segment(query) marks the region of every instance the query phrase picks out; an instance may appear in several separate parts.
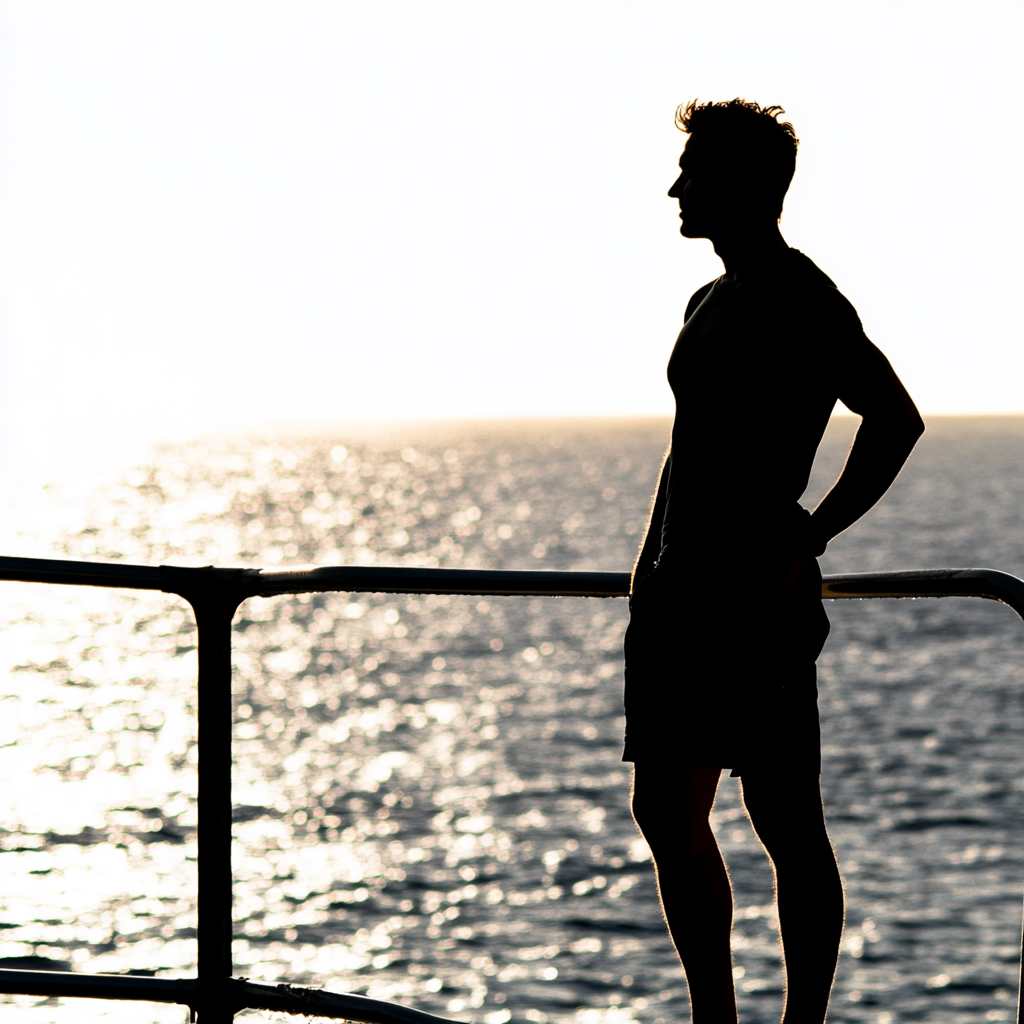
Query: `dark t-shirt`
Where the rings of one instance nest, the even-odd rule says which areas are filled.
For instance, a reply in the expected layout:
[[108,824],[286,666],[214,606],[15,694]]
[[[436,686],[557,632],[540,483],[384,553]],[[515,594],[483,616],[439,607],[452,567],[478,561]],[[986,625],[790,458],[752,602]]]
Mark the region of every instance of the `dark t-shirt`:
[[655,567],[640,565],[626,639],[625,704],[628,730],[624,760],[670,756],[679,763],[714,767],[785,763],[814,773],[820,769],[814,664],[828,633],[817,564],[810,561],[784,594],[776,590],[781,575],[795,555],[817,551],[809,516],[797,503],[807,484],[815,453],[837,400],[865,393],[861,381],[872,379],[884,358],[864,335],[857,314],[828,277],[800,252],[788,249],[759,281],[730,288],[716,280],[693,294],[667,373],[677,402],[670,461],[665,466],[652,531],[661,531],[661,554]]
[[880,355],[864,334],[858,315],[829,278],[798,250],[788,249],[769,274],[756,283],[727,288],[720,279],[697,290],[687,306],[685,323],[668,364],[668,378],[677,402],[662,529],[662,551],[691,564],[704,558],[745,560],[792,543],[792,532],[807,524],[797,502],[806,487],[815,453],[837,399]]

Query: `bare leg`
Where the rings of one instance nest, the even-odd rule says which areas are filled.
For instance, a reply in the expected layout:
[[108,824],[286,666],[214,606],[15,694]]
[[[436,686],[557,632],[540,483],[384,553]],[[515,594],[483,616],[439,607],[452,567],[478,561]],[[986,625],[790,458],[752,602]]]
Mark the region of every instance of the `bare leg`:
[[752,823],[771,860],[774,871],[786,984],[783,1024],[823,1024],[834,979],[844,921],[844,896],[837,863],[826,829],[817,777],[772,774],[745,770],[741,780],[744,802]]
[[634,765],[632,809],[636,822],[652,850],[662,910],[687,977],[693,1024],[734,1024],[737,1020],[730,945],[733,908],[732,892],[728,874],[708,821],[722,770],[701,768],[670,768],[654,763]]

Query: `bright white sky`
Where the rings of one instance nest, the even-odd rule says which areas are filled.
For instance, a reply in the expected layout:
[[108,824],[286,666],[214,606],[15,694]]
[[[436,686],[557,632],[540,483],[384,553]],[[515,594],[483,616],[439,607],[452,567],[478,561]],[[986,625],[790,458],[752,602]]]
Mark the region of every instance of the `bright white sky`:
[[0,5],[0,473],[66,445],[181,437],[198,427],[277,420],[671,413],[663,370],[690,292],[719,272],[709,242],[680,239],[675,204],[665,197],[683,143],[671,120],[679,101],[740,95],[785,107],[803,142],[782,231],[836,280],[926,412],[1024,412],[1024,7],[1015,2],[698,3],[492,2],[98,2],[34,0]]

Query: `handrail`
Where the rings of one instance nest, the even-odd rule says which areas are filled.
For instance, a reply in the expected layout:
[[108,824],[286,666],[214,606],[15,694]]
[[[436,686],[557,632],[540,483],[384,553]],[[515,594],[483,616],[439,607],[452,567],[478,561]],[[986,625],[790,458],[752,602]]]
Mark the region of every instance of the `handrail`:
[[[459,1024],[453,1021],[403,1005],[353,994],[338,993],[283,984],[273,985],[233,978],[228,980],[228,992],[234,996],[235,1011],[245,1008],[338,1017],[361,1024]],[[98,998],[184,1004],[194,1011],[198,1003],[199,979],[164,979],[141,976],[96,974],[92,975],[67,972],[0,969],[0,993],[64,997]]]
[[160,590],[162,585],[160,568],[146,567],[116,563],[102,563],[56,559],[29,558],[0,556],[0,580],[117,588]]
[[[158,568],[125,564],[0,556],[0,580],[177,592],[182,581],[195,581],[199,573],[231,580],[245,597],[336,591],[496,596],[545,596],[628,597],[631,574],[624,572],[450,569],[446,568],[349,566],[286,570],[190,568],[163,566]],[[826,599],[911,598],[960,596],[992,599],[1008,605],[1024,618],[1024,580],[1005,572],[984,568],[941,569],[824,575],[821,596]]]
[[975,597],[990,599],[1008,605],[1024,620],[1024,580],[1005,572],[989,569],[972,568],[968,569],[945,569],[828,575],[823,577],[822,597],[828,599]]
[[[249,597],[336,591],[451,595],[628,597],[630,573],[448,569],[409,567],[351,566],[277,570],[135,566],[126,564],[0,556],[0,580],[163,591],[184,597],[193,607],[199,638],[199,835],[204,839],[198,879],[199,937],[198,978],[172,980],[127,976],[0,970],[0,992],[178,1002],[199,1013],[199,1024],[227,1024],[239,1009],[252,1008],[342,1018],[367,1024],[455,1024],[437,1016],[389,1002],[295,986],[260,984],[232,977],[231,772],[231,622],[238,605]],[[978,597],[1005,603],[1024,619],[1024,579],[992,569],[936,569],[932,570],[828,575],[822,581],[823,599]]]

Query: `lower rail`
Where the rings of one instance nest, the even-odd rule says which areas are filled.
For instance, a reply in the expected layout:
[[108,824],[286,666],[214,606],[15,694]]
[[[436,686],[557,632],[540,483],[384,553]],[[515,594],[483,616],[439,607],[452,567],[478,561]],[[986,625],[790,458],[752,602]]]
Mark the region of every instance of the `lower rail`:
[[[285,984],[269,985],[231,977],[225,984],[228,1002],[234,1012],[244,1008],[333,1017],[363,1024],[458,1024],[453,1021],[403,1005],[352,994],[346,994]],[[72,998],[77,997],[184,1004],[195,1014],[200,992],[198,979],[162,979],[148,977],[0,969],[0,993]]]
[[[200,1024],[227,1024],[238,1010],[249,1008],[332,1017],[369,1024],[454,1024],[446,1019],[395,1003],[298,986],[260,984],[233,977],[232,957],[231,794],[231,622],[237,607],[249,597],[324,592],[358,592],[500,596],[628,597],[630,573],[477,570],[350,566],[264,572],[258,569],[154,567],[0,556],[0,580],[161,591],[178,595],[192,604],[199,637],[199,834],[203,841],[198,870],[198,977],[174,980],[129,976],[0,970],[1,993],[171,1002],[186,1005]],[[851,599],[969,597],[1000,601],[1024,619],[1024,579],[992,569],[936,569],[916,571],[830,575],[821,582],[823,599]]]

